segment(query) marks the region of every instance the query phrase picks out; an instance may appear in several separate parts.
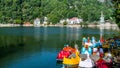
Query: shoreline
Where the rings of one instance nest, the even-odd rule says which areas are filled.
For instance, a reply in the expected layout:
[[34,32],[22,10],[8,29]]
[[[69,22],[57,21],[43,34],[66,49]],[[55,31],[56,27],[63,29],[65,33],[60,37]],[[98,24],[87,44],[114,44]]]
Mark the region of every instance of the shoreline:
[[[22,25],[23,27],[67,27],[80,28],[88,27],[89,28],[98,28],[109,29],[120,30],[118,26],[116,25],[118,24],[102,24],[100,25],[101,24],[97,25],[92,24],[86,25],[76,25],[78,24],[70,25],[64,25],[60,24],[52,25],[47,25],[41,24],[37,26],[32,25],[34,24],[25,25],[26,24]],[[19,24],[0,24],[0,27],[20,27],[21,25]],[[102,26],[102,27],[101,28],[101,26]]]

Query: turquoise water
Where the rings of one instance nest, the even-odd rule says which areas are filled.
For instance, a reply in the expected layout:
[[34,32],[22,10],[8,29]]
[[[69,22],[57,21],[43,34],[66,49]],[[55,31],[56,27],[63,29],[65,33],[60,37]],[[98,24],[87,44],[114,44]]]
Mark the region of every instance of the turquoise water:
[[[64,44],[68,44],[72,46],[74,46],[74,43],[77,43],[81,48],[81,41],[83,36],[90,37],[95,36],[97,40],[99,39],[100,35],[100,30],[97,28],[81,28],[63,27],[11,27],[13,28],[7,27],[4,27],[0,28],[0,47],[6,47],[13,46],[11,50],[10,51],[12,50],[12,52],[6,54],[2,57],[0,59],[0,68],[62,68],[62,65],[56,63],[56,57],[59,51],[63,48]],[[117,31],[108,29],[110,30],[105,30],[103,31],[103,35],[105,38],[109,38],[110,37],[119,34]],[[5,50],[1,49],[0,52],[0,54],[3,54]],[[15,48],[20,45],[23,45],[18,48]]]

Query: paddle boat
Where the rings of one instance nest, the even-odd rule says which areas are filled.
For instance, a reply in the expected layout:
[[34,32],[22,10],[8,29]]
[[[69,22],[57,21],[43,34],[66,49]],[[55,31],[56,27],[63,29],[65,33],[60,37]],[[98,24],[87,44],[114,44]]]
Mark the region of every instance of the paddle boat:
[[88,52],[90,54],[92,54],[92,49],[88,43],[85,43],[84,47],[82,47],[81,52],[81,54],[86,54]]
[[113,64],[112,66],[112,60],[109,58],[103,58],[103,56],[100,56],[99,60],[96,62],[96,67],[99,68],[112,68]]
[[[87,67],[92,68],[95,66],[97,68],[111,68],[116,65],[119,67],[120,62],[118,61],[120,61],[118,57],[116,57],[119,53],[120,55],[120,50],[119,52],[120,48],[119,50],[120,41],[119,39],[105,40],[100,40],[97,42],[96,42],[94,37],[93,36],[92,41],[88,40],[85,38],[83,38],[82,44],[84,44],[84,45],[81,49],[81,53],[79,54],[81,54],[80,57],[77,51],[75,51],[77,50],[71,47],[67,47],[69,46],[62,48],[64,49],[59,52],[62,56],[61,60],[63,61],[64,68],[78,68],[78,66],[80,67],[89,68]],[[74,52],[75,57],[70,57]],[[87,59],[86,56],[84,59],[84,55],[83,57],[81,55],[83,55],[85,54],[87,55]],[[116,55],[113,53],[115,49],[115,51],[117,51]],[[115,63],[115,59],[112,59],[114,58],[118,59]],[[63,51],[65,52],[60,52]]]
[[82,67],[85,68],[93,68],[95,65],[93,61],[89,56],[89,54],[90,53],[86,52],[87,58],[84,58],[84,60],[80,60],[79,65],[80,68]]
[[80,59],[79,55],[79,51],[77,51],[73,54],[75,54],[75,57],[67,57],[69,58],[64,57],[63,60],[63,64],[68,65],[75,65],[79,64]]
[[56,60],[59,61],[63,61],[64,56],[66,58],[68,58],[71,54],[72,52],[76,52],[74,51],[76,50],[68,45],[64,45],[66,46],[58,53],[57,58]]
[[63,60],[63,67],[61,68],[78,68],[78,66],[80,59],[79,53],[78,46],[79,45],[75,44],[73,49],[72,50],[70,55],[68,56],[70,57],[64,57]]
[[63,61],[63,58],[66,57],[66,58],[70,55],[70,51],[66,51],[62,50],[58,53],[57,58],[56,60],[59,61]]
[[[110,47],[110,45],[108,41],[106,41],[102,46],[102,48],[106,48],[109,49]],[[113,44],[112,46],[114,46]]]

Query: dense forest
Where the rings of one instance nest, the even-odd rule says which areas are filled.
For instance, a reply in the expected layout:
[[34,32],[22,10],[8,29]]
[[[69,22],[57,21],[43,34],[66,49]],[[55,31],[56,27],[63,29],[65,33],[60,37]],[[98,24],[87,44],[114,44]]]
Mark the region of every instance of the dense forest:
[[114,16],[116,20],[116,22],[120,28],[120,0],[113,0],[114,5],[115,9]]
[[83,22],[89,21],[87,22],[99,21],[101,12],[102,11],[105,17],[105,20],[109,20],[114,21],[114,16],[115,18],[114,11],[115,13],[114,3],[110,0],[106,0],[103,2],[98,1],[100,0],[0,0],[0,23],[18,23],[23,24],[23,22],[28,22],[33,23],[33,20],[36,18],[40,18],[42,22],[43,20],[43,18],[46,17],[48,18],[48,22],[53,22],[51,23],[55,24],[59,22],[59,20],[69,18],[76,17],[81,18],[85,21]]

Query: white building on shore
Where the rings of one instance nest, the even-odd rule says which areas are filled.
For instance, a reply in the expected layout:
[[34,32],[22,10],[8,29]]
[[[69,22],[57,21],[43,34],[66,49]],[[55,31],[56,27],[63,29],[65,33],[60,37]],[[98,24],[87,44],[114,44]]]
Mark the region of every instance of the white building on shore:
[[37,17],[34,21],[34,26],[40,26],[40,19],[38,18]]
[[48,20],[47,17],[44,17],[44,19],[43,24],[46,25],[48,24],[47,21]]
[[70,18],[68,24],[81,24],[79,23],[83,22],[83,20],[78,18],[79,17],[72,17],[74,18]]
[[70,25],[76,24],[79,24],[84,21],[82,20],[84,19],[81,19],[77,17],[72,17],[74,18],[66,19],[67,20],[64,19],[60,20],[60,23],[63,24],[64,22],[68,22],[66,23]]

